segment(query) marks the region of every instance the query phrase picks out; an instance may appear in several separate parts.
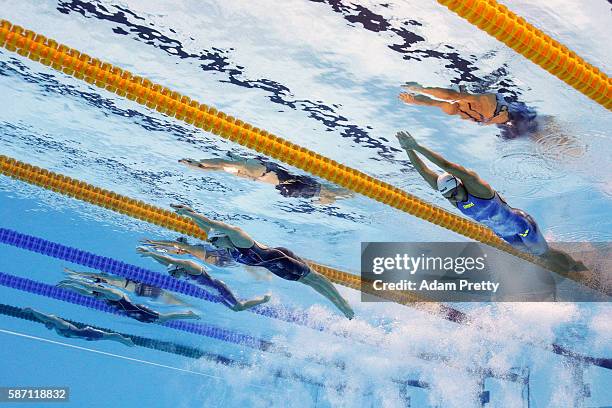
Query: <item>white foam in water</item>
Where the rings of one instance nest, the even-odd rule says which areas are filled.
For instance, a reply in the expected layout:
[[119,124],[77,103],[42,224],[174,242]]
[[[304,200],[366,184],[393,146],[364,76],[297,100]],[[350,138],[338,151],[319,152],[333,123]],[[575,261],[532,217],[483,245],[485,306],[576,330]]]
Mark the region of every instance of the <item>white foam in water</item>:
[[[612,189],[609,155],[610,121],[602,119],[608,112],[436,3],[411,0],[391,3],[371,1],[320,2],[300,0],[148,2],[107,0],[91,4],[117,13],[123,7],[126,21],[156,30],[177,41],[187,53],[218,52],[227,67],[238,71],[232,84],[228,72],[201,69],[207,58],[179,58],[148,43],[119,22],[57,11],[52,3],[1,1],[4,18],[156,81],[325,155],[450,209],[413,171],[393,136],[398,129],[409,129],[418,140],[479,173],[515,205],[535,216],[547,238],[562,241],[609,241],[611,228],[609,206]],[[479,407],[480,378],[469,370],[487,369],[498,375],[530,368],[532,400],[537,407],[573,407],[580,398],[581,386],[571,361],[550,352],[551,344],[568,339],[567,349],[597,357],[610,355],[611,308],[608,304],[524,303],[460,305],[474,320],[474,324],[458,325],[409,307],[388,303],[361,303],[358,291],[339,288],[356,310],[355,321],[348,321],[309,288],[276,279],[255,285],[234,271],[221,277],[241,294],[272,292],[272,305],[304,308],[313,324],[327,326],[327,333],[245,313],[236,314],[202,305],[205,316],[228,328],[270,340],[289,351],[293,357],[244,349],[232,357],[249,361],[253,367],[241,369],[203,361],[186,363],[188,369],[212,372],[224,380],[203,380],[200,387],[176,398],[177,406],[333,407],[397,407],[407,405],[397,380],[422,380],[430,389],[405,388],[413,406]],[[233,179],[230,175],[197,172],[176,164],[181,157],[209,158],[246,150],[153,112],[2,50],[0,62],[20,73],[0,76],[0,152],[163,207],[181,200],[212,216],[235,223],[266,244],[287,246],[302,256],[358,274],[360,241],[451,241],[463,238],[360,196],[326,206],[280,196],[273,186]],[[392,51],[403,40],[391,30],[372,32],[333,9],[335,2],[354,17],[361,6],[383,17],[390,28],[407,30],[425,39],[407,49],[462,57],[472,70],[463,71],[491,80],[495,89],[507,87],[540,113],[556,118],[544,139],[501,140],[495,127],[480,127],[428,108],[410,107],[396,100],[402,83],[415,80],[426,86],[450,86],[462,76],[449,60]],[[609,5],[602,1],[592,7],[575,0],[556,0],[540,4],[525,1],[507,2],[509,7],[558,37],[579,54],[603,66],[610,52],[608,36]],[[3,179],[0,190],[13,200],[33,198],[45,205],[31,211],[68,212],[139,237],[166,233],[157,228]],[[521,386],[502,379],[486,379],[486,388],[492,390],[490,407],[521,407]],[[55,83],[101,97],[102,107],[84,101],[83,97],[44,88]],[[609,373],[594,369],[585,373],[585,382],[609,384]],[[213,347],[208,339],[189,339],[205,350]],[[317,121],[306,107],[320,102]],[[598,393],[597,405],[608,404]],[[123,111],[115,115],[108,105]],[[139,115],[128,118],[128,109]],[[363,129],[361,136],[349,132]]]

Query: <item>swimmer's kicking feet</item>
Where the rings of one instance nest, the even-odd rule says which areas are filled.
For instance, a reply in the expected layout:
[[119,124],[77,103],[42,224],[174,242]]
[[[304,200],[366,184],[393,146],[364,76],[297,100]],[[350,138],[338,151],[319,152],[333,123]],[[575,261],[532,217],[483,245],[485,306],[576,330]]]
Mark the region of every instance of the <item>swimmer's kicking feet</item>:
[[[437,190],[464,214],[490,228],[501,238],[519,250],[541,256],[553,271],[572,272],[583,271],[587,270],[583,263],[576,261],[564,252],[549,247],[538,226],[533,218],[522,210],[510,207],[496,191],[473,171],[451,162],[440,155],[419,144],[408,132],[402,131],[396,135],[402,148],[406,151],[414,167],[433,189]],[[418,156],[417,151],[433,163],[447,172],[440,175],[426,166]]]
[[124,292],[119,289],[102,284],[96,284],[90,283],[80,280],[74,280],[68,279],[60,282],[57,286],[63,288],[69,289],[81,294],[99,299],[104,301],[109,305],[124,313],[129,317],[144,323],[151,323],[155,322],[160,323],[166,322],[171,320],[186,319],[200,319],[200,317],[192,311],[169,313],[161,313],[141,304],[135,304]]
[[168,266],[168,273],[172,276],[176,278],[184,276],[197,282],[205,286],[215,289],[219,294],[223,300],[223,304],[232,310],[237,311],[242,311],[267,302],[270,300],[270,296],[266,295],[262,297],[246,301],[240,301],[223,281],[217,279],[211,276],[203,266],[193,261],[171,257],[171,256],[159,253],[144,247],[140,247],[136,250],[144,257],[150,257],[163,265]]
[[128,346],[134,346],[132,340],[117,333],[108,332],[87,326],[82,328],[80,328],[54,315],[45,314],[28,307],[23,309],[23,311],[30,314],[37,320],[44,324],[47,329],[51,330],[55,330],[58,335],[68,338],[77,338],[89,341],[108,340],[116,341]]
[[[309,286],[332,302],[347,318],[352,319],[354,315],[353,310],[328,279],[310,268],[307,263],[287,248],[279,247],[269,247],[257,242],[244,231],[238,227],[210,219],[183,205],[171,205],[178,214],[188,216],[201,228],[208,234],[210,243],[220,249],[226,249],[236,262],[247,265],[263,267],[282,279],[296,281]],[[215,234],[211,235],[213,229]]]

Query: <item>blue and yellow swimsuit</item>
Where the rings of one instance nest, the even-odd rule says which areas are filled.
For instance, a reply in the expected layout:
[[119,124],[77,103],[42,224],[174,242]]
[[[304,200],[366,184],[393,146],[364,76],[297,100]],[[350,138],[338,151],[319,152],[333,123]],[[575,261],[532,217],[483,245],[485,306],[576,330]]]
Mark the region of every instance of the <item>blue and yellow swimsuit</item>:
[[535,221],[530,215],[519,209],[512,208],[505,201],[504,202],[496,191],[491,199],[485,199],[473,196],[468,192],[467,200],[455,203],[462,213],[492,229],[499,237],[518,249],[538,255],[541,255],[548,251],[548,246]]

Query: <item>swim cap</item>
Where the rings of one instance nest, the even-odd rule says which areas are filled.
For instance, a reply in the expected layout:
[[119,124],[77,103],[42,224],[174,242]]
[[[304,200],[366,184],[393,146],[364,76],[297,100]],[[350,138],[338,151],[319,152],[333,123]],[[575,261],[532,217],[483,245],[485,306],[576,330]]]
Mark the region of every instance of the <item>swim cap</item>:
[[439,191],[443,194],[445,194],[454,189],[458,187],[462,183],[459,179],[447,172],[441,174],[437,179],[437,186]]

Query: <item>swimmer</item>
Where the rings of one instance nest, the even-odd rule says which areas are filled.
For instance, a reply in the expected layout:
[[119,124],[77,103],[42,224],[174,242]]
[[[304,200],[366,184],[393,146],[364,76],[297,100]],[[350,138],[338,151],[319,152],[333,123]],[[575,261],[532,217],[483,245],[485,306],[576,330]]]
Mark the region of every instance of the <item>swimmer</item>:
[[[330,281],[322,275],[313,270],[300,258],[288,249],[281,247],[268,247],[257,242],[240,228],[218,221],[212,220],[183,205],[171,205],[178,214],[189,217],[208,234],[210,243],[220,249],[226,249],[236,262],[247,265],[263,267],[282,279],[296,281],[309,286],[332,302],[347,318],[353,319],[354,313],[347,301],[342,297]],[[211,231],[215,232],[211,236]]]
[[[538,226],[533,218],[522,210],[510,207],[500,195],[474,172],[447,160],[438,154],[421,145],[407,132],[397,132],[397,137],[401,146],[407,153],[414,167],[433,189],[437,190],[464,214],[490,228],[502,239],[521,251],[541,256],[552,270],[566,272],[587,270],[583,263],[575,261],[566,253],[549,247]],[[418,157],[417,152],[447,172],[440,175],[426,166],[422,160]]]
[[242,311],[267,302],[270,300],[270,296],[266,295],[262,297],[247,301],[240,301],[223,281],[213,278],[206,270],[203,266],[189,260],[175,258],[159,253],[140,246],[137,250],[142,256],[152,258],[163,265],[168,266],[168,273],[172,276],[176,278],[184,276],[197,282],[205,286],[215,289],[223,299],[223,304],[232,310],[237,311]]
[[407,104],[438,107],[445,113],[449,115],[457,115],[464,119],[484,125],[496,125],[502,130],[502,137],[510,139],[529,134],[533,134],[537,132],[541,124],[534,109],[519,101],[507,102],[501,94],[496,93],[471,94],[464,91],[458,92],[450,89],[431,87],[423,87],[416,83],[412,82],[402,87],[408,91],[400,94],[399,98]]
[[199,319],[200,317],[192,311],[171,313],[164,314],[156,311],[141,304],[136,304],[120,289],[102,284],[96,284],[90,283],[80,280],[74,280],[68,279],[60,282],[57,286],[63,288],[69,289],[86,296],[94,297],[103,300],[109,305],[124,313],[129,317],[144,323],[151,323],[155,322],[160,323],[166,322],[171,320],[186,319]]
[[[159,251],[180,255],[190,255],[210,265],[221,267],[233,267],[238,265],[231,256],[225,249],[219,249],[208,243],[202,244],[190,244],[185,237],[180,237],[173,241],[165,240],[151,240],[147,239],[141,240],[141,245],[151,247]],[[267,281],[271,280],[271,274],[265,268],[254,267],[243,265],[245,270],[253,276],[258,281]]]
[[23,309],[23,311],[30,314],[36,319],[45,325],[46,328],[50,330],[55,330],[58,335],[68,338],[79,338],[88,341],[109,340],[116,341],[128,346],[134,346],[132,340],[117,333],[107,332],[87,326],[83,328],[80,328],[54,315],[48,315],[37,311],[29,307]]
[[328,186],[322,184],[313,178],[308,176],[291,174],[281,166],[262,158],[245,158],[228,152],[228,160],[220,158],[197,160],[187,158],[179,160],[179,162],[193,168],[210,171],[224,171],[236,176],[275,185],[275,187],[284,197],[317,198],[320,204],[329,204],[334,202],[338,199],[351,197],[352,193],[338,187]]
[[172,294],[157,287],[116,276],[104,273],[82,272],[75,271],[68,268],[64,268],[64,272],[68,274],[73,279],[78,280],[78,279],[87,281],[91,283],[101,283],[119,287],[139,297],[144,297],[161,302],[168,305],[173,305],[188,306],[188,304]]

